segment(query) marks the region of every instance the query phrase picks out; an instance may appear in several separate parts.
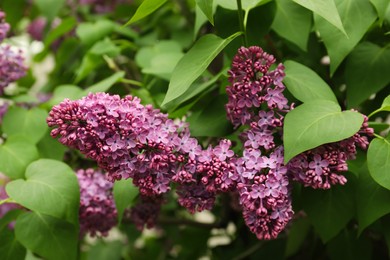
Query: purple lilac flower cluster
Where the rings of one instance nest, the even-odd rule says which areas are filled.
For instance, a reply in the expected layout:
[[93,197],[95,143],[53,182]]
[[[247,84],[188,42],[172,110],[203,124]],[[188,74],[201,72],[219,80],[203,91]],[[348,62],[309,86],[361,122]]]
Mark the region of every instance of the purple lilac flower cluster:
[[231,142],[223,139],[216,147],[203,150],[195,138],[191,138],[188,127],[180,121],[175,122],[159,111],[149,105],[143,106],[139,98],[128,96],[122,99],[117,95],[111,95],[104,93],[96,93],[75,101],[66,100],[52,108],[47,119],[48,125],[55,128],[50,132],[53,137],[60,136],[59,141],[65,145],[79,150],[89,158],[96,160],[99,166],[108,172],[109,181],[132,178],[134,183],[139,189],[141,196],[163,201],[159,198],[169,191],[171,182],[178,183],[179,203],[192,212],[211,208],[218,193],[232,189],[235,185],[229,177],[234,174],[235,168],[232,162],[234,153],[230,150]]
[[106,236],[109,230],[117,224],[117,212],[112,193],[113,184],[107,181],[104,175],[101,171],[90,168],[85,170],[81,169],[76,172],[80,189],[80,206],[79,210],[80,232],[82,236],[88,233],[92,236],[99,235]]
[[10,83],[15,81],[25,76],[27,69],[24,64],[24,58],[22,55],[22,51],[20,50],[16,52],[10,48],[12,46],[7,45],[3,46],[0,46],[0,95],[2,95],[5,87],[9,85]]
[[164,202],[162,197],[154,198],[149,197],[145,196],[141,196],[137,204],[132,206],[130,210],[126,210],[124,214],[125,214],[124,218],[131,220],[139,231],[142,231],[146,225],[146,228],[150,228],[154,227],[157,221],[161,208],[161,206]]
[[260,47],[253,46],[248,48],[241,47],[233,60],[229,76],[230,85],[226,88],[229,99],[226,109],[228,117],[235,126],[246,125],[250,127],[241,134],[244,147],[243,156],[236,160],[236,175],[232,178],[236,181],[245,223],[254,234],[260,239],[273,239],[284,229],[293,215],[287,167],[283,163],[283,147],[277,144],[274,137],[281,137],[281,128],[283,124],[284,115],[288,112],[287,100],[283,94],[285,87],[282,83],[284,75],[284,66],[280,64],[273,70],[269,69],[275,62],[275,57],[263,51]]
[[[23,63],[24,59],[21,51],[16,52],[10,48],[12,47],[8,45],[2,45],[0,48],[0,95],[2,95],[6,86],[24,76],[25,76],[27,69]],[[5,39],[8,32],[10,28],[9,24],[5,22],[5,13],[0,10],[0,43]]]
[[348,171],[347,160],[355,159],[357,146],[364,150],[366,149],[369,143],[367,137],[373,135],[373,129],[368,127],[368,118],[364,115],[364,121],[360,130],[350,138],[338,142],[326,144],[314,149],[305,152],[293,158],[288,164],[289,173],[292,177],[292,179],[300,182],[307,186],[317,189],[329,189],[332,185],[339,184],[344,185],[348,180],[340,173]]
[[10,25],[5,21],[6,14],[4,12],[0,11],[0,42],[1,42],[6,38],[7,34],[10,29]]

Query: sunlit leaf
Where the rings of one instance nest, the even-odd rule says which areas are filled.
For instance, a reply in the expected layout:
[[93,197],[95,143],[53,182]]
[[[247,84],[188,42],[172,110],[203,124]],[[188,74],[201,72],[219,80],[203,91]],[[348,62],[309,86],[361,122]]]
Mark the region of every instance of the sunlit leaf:
[[389,190],[390,190],[390,136],[387,138],[376,138],[371,141],[368,149],[367,158],[367,162],[370,173],[372,178],[379,184]]
[[309,68],[301,64],[291,60],[287,60],[289,61],[284,62],[285,70],[286,75],[284,79],[284,83],[289,91],[294,97],[303,102],[311,101],[316,100],[325,100],[332,101],[337,103],[337,99],[331,89],[325,81],[313,71]]
[[48,128],[46,122],[46,118],[48,114],[45,110],[38,108],[33,108],[28,110],[23,108],[14,106],[14,107],[9,108],[3,119],[2,127],[3,131],[7,136],[18,135],[23,135],[29,139],[34,143],[37,143],[44,135]]
[[22,179],[13,181],[7,184],[6,189],[9,196],[16,202],[33,211],[67,220],[73,223],[78,223],[79,193],[79,188],[77,178],[74,172],[70,167],[63,163],[58,161],[47,159],[41,159],[30,164],[26,171],[26,180]]
[[174,69],[167,93],[163,102],[162,106],[175,99],[181,96],[191,85],[207,68],[214,59],[233,39],[237,37],[241,33],[237,33],[225,39],[222,39],[214,35],[210,34],[204,36],[198,40],[195,44],[183,57],[178,63]]
[[322,17],[328,22],[336,28],[345,35],[347,36],[347,33],[344,28],[342,21],[341,21],[339,12],[337,8],[334,0],[320,0],[322,1],[314,0],[293,0],[293,1],[310,10],[314,13]]
[[352,111],[341,111],[341,108],[335,102],[324,100],[314,100],[316,101],[307,102],[299,106],[288,113],[285,118],[284,125],[284,130],[283,137],[285,149],[285,164],[292,158],[300,153],[323,144],[339,141],[352,136],[359,130],[363,122],[363,116],[359,113]]
[[149,15],[155,11],[163,5],[167,0],[144,0],[141,4],[136,11],[136,12],[132,17],[125,25],[126,26],[138,21]]

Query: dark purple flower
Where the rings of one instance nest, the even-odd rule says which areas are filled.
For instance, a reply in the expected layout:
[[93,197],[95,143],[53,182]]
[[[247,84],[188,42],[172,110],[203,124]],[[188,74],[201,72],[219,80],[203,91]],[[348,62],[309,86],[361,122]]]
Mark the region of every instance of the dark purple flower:
[[11,49],[11,46],[7,45],[4,46],[0,46],[0,95],[2,95],[5,87],[9,85],[10,83],[15,81],[25,76],[27,69],[23,63],[24,59],[21,51],[17,52]]
[[98,235],[107,236],[109,231],[117,222],[117,212],[112,193],[112,183],[106,180],[105,176],[101,171],[90,168],[85,170],[81,169],[76,172],[80,188],[80,207],[79,212],[80,230],[80,234],[84,235],[88,233],[92,236]]
[[5,21],[6,14],[4,12],[0,11],[0,43],[6,38],[7,34],[10,29],[10,25]]

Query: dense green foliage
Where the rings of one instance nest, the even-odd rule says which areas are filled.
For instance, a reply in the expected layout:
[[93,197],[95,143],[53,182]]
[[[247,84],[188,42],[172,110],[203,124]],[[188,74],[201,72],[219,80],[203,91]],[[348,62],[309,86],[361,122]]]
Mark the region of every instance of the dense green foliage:
[[[0,7],[7,15],[6,21],[12,26],[11,37],[4,42],[20,46],[18,35],[23,36],[29,69],[26,76],[5,91],[0,101],[10,104],[0,124],[0,171],[12,180],[5,187],[10,198],[0,203],[14,202],[22,206],[9,212],[0,219],[0,259],[174,259],[197,259],[205,255],[215,259],[386,259],[390,254],[390,138],[389,132],[390,92],[390,1],[383,0],[171,0],[122,1],[107,13],[96,13],[92,5],[69,4],[66,0],[0,0]],[[96,167],[96,163],[52,138],[45,120],[51,108],[67,98],[75,100],[96,92],[138,96],[144,105],[149,104],[174,118],[184,118],[189,124],[191,135],[197,138],[204,147],[226,137],[234,142],[233,150],[238,154],[243,153],[239,138],[242,128],[235,129],[226,117],[228,71],[239,46],[260,46],[285,66],[286,96],[296,107],[286,115],[283,128],[284,163],[301,153],[327,143],[336,142],[353,136],[361,127],[364,115],[369,116],[369,125],[375,132],[366,151],[359,150],[356,159],[348,162],[347,183],[327,190],[311,189],[295,182],[292,191],[294,218],[276,240],[260,241],[247,228],[240,214],[232,209],[229,196],[223,193],[212,210],[193,216],[178,204],[174,193],[169,195],[158,220],[158,227],[151,232],[139,232],[126,214],[126,208],[135,204],[140,194],[130,179],[115,182],[113,190],[119,223],[108,238],[84,239],[79,237],[78,209],[80,198],[75,169]],[[26,26],[37,17],[46,17],[41,44],[27,36]],[[47,76],[43,64],[51,64]],[[9,229],[7,224],[16,220],[14,228]],[[39,95],[48,96],[43,102]]]

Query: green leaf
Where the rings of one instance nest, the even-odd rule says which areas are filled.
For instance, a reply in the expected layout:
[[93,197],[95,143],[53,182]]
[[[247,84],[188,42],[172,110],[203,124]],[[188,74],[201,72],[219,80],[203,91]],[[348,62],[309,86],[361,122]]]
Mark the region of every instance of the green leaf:
[[22,139],[15,136],[15,138],[10,138],[2,145],[0,145],[0,171],[12,179],[23,178],[25,170],[29,163],[37,159],[38,159],[39,155],[35,145],[28,141]]
[[307,50],[307,44],[312,24],[312,19],[311,12],[290,0],[276,0],[277,5],[276,14],[272,24],[272,29],[282,37],[290,41],[295,44],[301,49],[305,51]]
[[77,69],[75,82],[79,82],[91,73],[91,72],[104,63],[103,55],[106,55],[110,57],[116,57],[120,52],[120,48],[115,45],[109,38],[106,38],[97,42],[89,49],[87,53],[83,58],[80,67]]
[[379,112],[385,111],[389,111],[390,113],[390,95],[386,97],[382,103],[381,107],[370,114],[369,117],[370,117],[375,114]]
[[327,83],[311,69],[297,62],[291,60],[287,60],[284,64],[285,68],[285,75],[284,82],[287,88],[292,95],[300,101],[305,102],[315,100],[325,100],[332,101],[337,103],[337,99],[336,97]]
[[379,46],[369,42],[365,42],[358,45],[353,51],[348,58],[345,73],[347,89],[347,101],[348,107],[356,107],[364,101],[368,99],[371,95],[376,93],[390,83],[390,75],[389,71],[390,65],[390,48],[382,48]]
[[3,119],[3,123],[2,128],[4,133],[8,136],[19,135],[23,135],[29,139],[34,143],[37,143],[44,135],[48,128],[46,122],[47,113],[45,110],[38,108],[33,108],[28,110],[18,107],[14,106],[14,107],[9,108]]
[[[246,11],[247,12],[256,7],[267,3],[271,1],[269,0],[242,0],[242,9]],[[215,0],[217,4],[223,7],[224,8],[232,10],[237,10],[237,3],[236,1],[228,0]]]
[[18,217],[15,227],[15,232],[17,240],[27,248],[37,254],[48,260],[73,260],[77,259],[77,251],[78,231],[75,226],[66,221],[42,214],[35,212],[26,212]]
[[291,228],[289,229],[289,233],[287,238],[287,242],[285,256],[287,258],[292,256],[297,253],[302,246],[310,230],[310,224],[307,218],[297,218],[296,220],[292,222]]
[[65,158],[64,157],[65,152],[68,148],[56,140],[56,139],[52,138],[49,132],[46,132],[45,136],[41,139],[37,146],[39,152],[40,158],[46,158],[61,161]]
[[[8,224],[9,224],[13,221],[21,214],[25,212],[25,210],[17,209],[13,209],[5,213],[0,219],[0,230],[2,230],[4,228],[8,228]],[[13,204],[12,202],[11,205]],[[3,207],[2,205],[1,207]],[[1,231],[0,233],[1,235]],[[1,246],[1,242],[0,244]]]
[[213,0],[196,0],[196,3],[198,7],[199,7],[210,22],[213,26],[214,25],[213,10]]
[[124,26],[126,26],[138,21],[149,15],[155,11],[163,5],[167,0],[144,0],[138,8],[135,13],[132,17]]
[[233,39],[237,37],[241,33],[236,33],[225,39],[222,39],[212,34],[206,35],[200,38],[190,50],[183,57],[178,63],[174,69],[167,93],[163,102],[162,106],[184,94],[191,85],[207,68],[214,59]]
[[370,175],[369,171],[367,167],[367,163],[365,163],[357,169],[358,179],[356,198],[357,218],[359,225],[358,230],[360,231],[357,233],[361,234],[364,229],[377,220],[386,214],[390,213],[390,191],[378,185]]
[[66,98],[70,99],[71,100],[76,100],[82,97],[83,95],[83,91],[80,87],[73,85],[60,85],[55,88],[52,98],[47,102],[51,109],[51,107],[58,104],[64,100]]
[[49,159],[41,159],[30,164],[26,171],[26,180],[18,179],[7,184],[6,189],[9,196],[19,204],[33,211],[67,220],[72,223],[78,224],[79,192],[79,188],[77,178],[73,170],[68,166],[61,162]]
[[89,93],[104,92],[105,92],[110,89],[110,87],[119,81],[119,80],[123,78],[125,74],[123,71],[118,71],[120,72],[117,72],[105,79],[91,86],[84,90],[82,96],[88,95]]
[[314,0],[293,0],[293,1],[302,6],[310,10],[314,13],[324,18],[325,20],[336,28],[346,36],[348,36],[347,32],[345,30],[342,22],[340,18],[339,12],[337,8],[334,0],[320,0],[322,1]]
[[115,202],[118,214],[118,222],[120,223],[122,220],[123,214],[125,210],[127,207],[132,205],[134,200],[137,196],[139,192],[138,193],[138,188],[133,185],[132,180],[133,179],[125,179],[127,180],[122,180],[114,182],[113,193]]
[[35,0],[34,2],[35,4],[38,8],[41,14],[42,14],[48,18],[50,20],[54,19],[58,13],[63,7],[65,3],[65,0],[55,0],[57,1],[49,0]]
[[357,259],[362,260],[372,260],[372,241],[366,236],[361,236],[357,239],[356,229],[345,229],[336,237],[330,241],[327,245],[327,249],[328,255],[331,260],[353,260]]
[[108,260],[106,259],[115,260],[121,260],[122,258],[122,250],[124,246],[124,245],[121,241],[115,240],[117,241],[108,241],[98,240],[91,248],[88,253],[88,257],[87,260]]
[[326,143],[330,143],[342,140],[352,136],[359,130],[363,122],[363,116],[359,113],[352,111],[341,111],[341,108],[335,102],[324,100],[315,100],[317,101],[308,102],[301,105],[291,111],[286,115],[284,123],[284,132],[283,137],[285,149],[285,163],[298,154]]
[[366,0],[335,0],[336,4],[346,31],[349,37],[347,37],[337,29],[329,24],[325,19],[317,15],[314,15],[315,25],[320,34],[320,35],[323,40],[330,58],[330,71],[332,75],[344,59],[353,49],[367,31],[376,18],[376,15],[373,6]]
[[56,27],[50,30],[44,41],[45,47],[49,48],[51,44],[55,42],[55,40],[56,40],[65,34],[69,32],[76,26],[77,22],[75,18],[76,17],[70,17],[63,19],[60,24]]
[[0,229],[0,255],[2,260],[7,260],[24,259],[24,258],[26,254],[26,250],[16,239],[13,231],[12,231],[6,227],[2,229]]
[[211,78],[206,81],[199,80],[196,81],[188,88],[189,89],[178,98],[170,102],[165,106],[169,109],[177,106],[192,98],[201,93],[203,93],[211,88],[217,81],[219,79],[223,76],[227,75],[227,68],[223,69],[217,74]]
[[112,22],[108,20],[104,20],[100,19],[93,23],[87,22],[79,24],[76,30],[76,34],[80,39],[83,44],[87,45],[91,45],[96,42],[102,39],[108,35],[112,33],[112,32],[115,28],[115,23]]
[[367,156],[368,169],[369,169],[371,176],[377,183],[389,190],[390,190],[390,138],[385,139],[383,138],[376,138],[371,141],[368,149]]
[[390,11],[390,2],[387,0],[370,0],[370,1],[374,6],[378,14],[378,18],[379,16],[380,23],[382,23],[386,16],[386,13],[389,9]]
[[232,126],[228,120],[226,120],[226,116],[225,105],[227,101],[226,95],[221,95],[211,99],[207,104],[199,104],[200,109],[198,111],[194,110],[192,115],[188,117],[188,121],[190,125],[190,129],[191,135],[195,136],[199,136],[218,137],[224,136],[232,132]]
[[335,186],[328,190],[314,190],[310,188],[304,188],[301,195],[303,208],[307,214],[316,231],[324,243],[326,243],[340,232],[352,218],[355,214],[354,195],[354,190],[352,185],[349,181],[345,186]]

